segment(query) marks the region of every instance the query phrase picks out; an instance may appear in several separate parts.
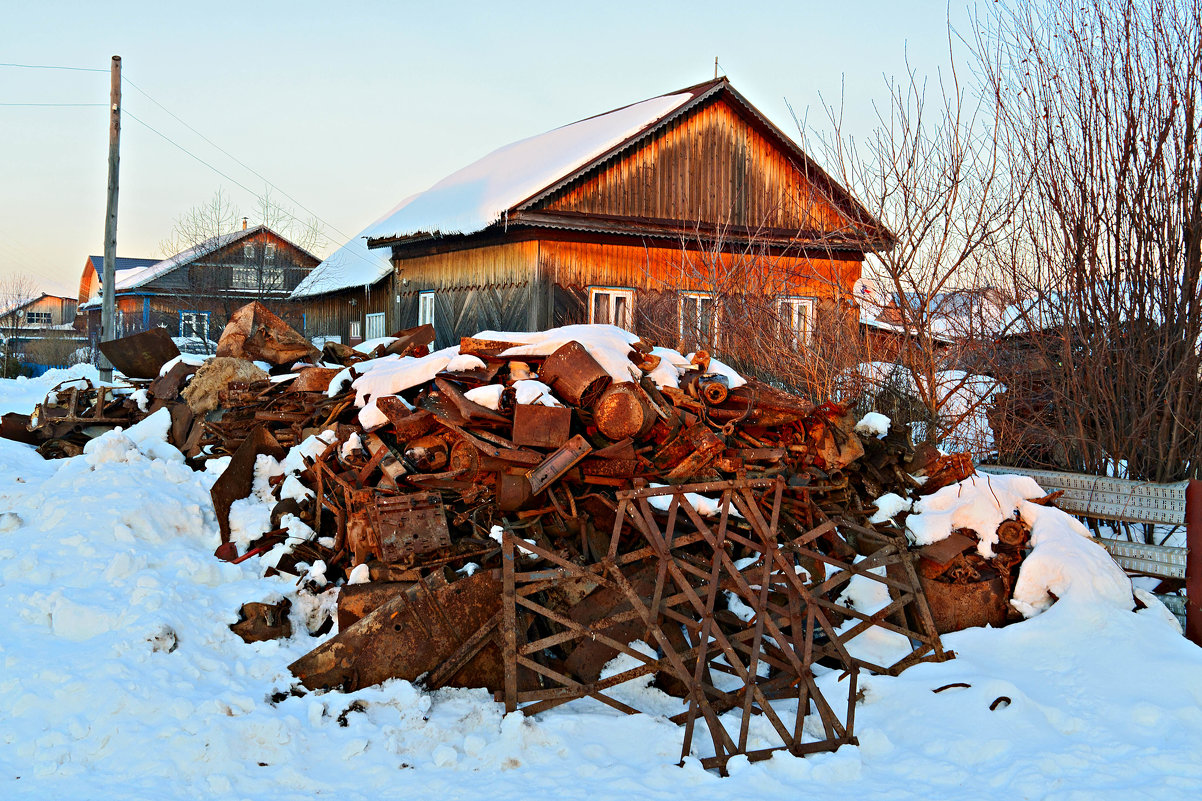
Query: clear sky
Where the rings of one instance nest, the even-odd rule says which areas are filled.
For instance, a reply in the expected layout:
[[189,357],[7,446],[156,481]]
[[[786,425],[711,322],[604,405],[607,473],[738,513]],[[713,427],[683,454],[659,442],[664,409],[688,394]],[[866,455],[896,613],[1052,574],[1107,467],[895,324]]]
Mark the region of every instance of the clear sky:
[[[126,79],[121,148],[118,256],[156,257],[176,215],[223,188],[255,225],[255,196],[266,183],[172,117],[150,98],[318,215],[334,248],[403,199],[499,146],[601,112],[712,78],[715,56],[735,87],[788,133],[797,131],[785,101],[814,128],[825,124],[820,102],[844,97],[848,129],[864,134],[873,124],[872,104],[885,98],[885,76],[903,75],[908,62],[929,75],[946,61],[948,5],[924,0],[796,2],[570,2],[330,2],[71,2],[0,0],[0,62],[92,68],[101,72],[0,68],[0,274],[27,273],[49,291],[75,295],[86,255],[103,253],[110,56],[121,55]],[[968,11],[952,5],[953,29],[970,38]]]

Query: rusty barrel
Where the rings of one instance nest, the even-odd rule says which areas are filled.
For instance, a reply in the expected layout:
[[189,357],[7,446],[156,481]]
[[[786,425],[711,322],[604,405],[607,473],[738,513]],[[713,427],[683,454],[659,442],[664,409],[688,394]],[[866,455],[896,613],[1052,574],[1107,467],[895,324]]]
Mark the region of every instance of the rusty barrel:
[[571,341],[560,347],[546,359],[540,372],[540,379],[551,387],[557,397],[574,406],[592,407],[611,384],[612,379],[600,364],[579,342]]

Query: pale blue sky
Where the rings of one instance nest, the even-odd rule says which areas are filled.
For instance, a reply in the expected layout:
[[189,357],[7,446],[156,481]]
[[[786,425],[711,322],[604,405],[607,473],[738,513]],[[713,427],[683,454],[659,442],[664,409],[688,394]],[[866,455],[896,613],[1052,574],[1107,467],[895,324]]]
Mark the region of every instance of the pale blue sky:
[[[47,291],[75,292],[86,255],[103,250],[107,141],[108,66],[111,55],[121,54],[126,77],[172,112],[312,210],[326,223],[334,247],[405,197],[501,145],[591,115],[711,78],[715,55],[736,88],[790,134],[795,130],[785,102],[821,126],[820,96],[835,101],[844,90],[849,128],[866,133],[872,122],[872,103],[885,97],[884,76],[904,73],[906,61],[930,74],[947,60],[947,8],[942,2],[605,2],[240,2],[35,2],[1,0],[0,62],[96,68],[97,73],[0,68],[0,275],[19,271],[36,276]],[[123,124],[118,249],[121,256],[154,257],[176,214],[223,189],[249,213],[256,206],[254,197],[126,116]],[[194,134],[127,84],[124,109],[257,193],[265,183]],[[970,37],[969,16],[962,5],[952,5],[953,27]],[[19,107],[12,103],[97,103],[87,107]]]

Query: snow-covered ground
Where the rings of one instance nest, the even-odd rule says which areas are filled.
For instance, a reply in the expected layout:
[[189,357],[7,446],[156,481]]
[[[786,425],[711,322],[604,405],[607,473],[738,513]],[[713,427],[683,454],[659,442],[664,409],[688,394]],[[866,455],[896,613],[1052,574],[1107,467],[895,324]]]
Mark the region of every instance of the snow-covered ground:
[[[483,691],[443,690],[429,695],[402,681],[354,693],[290,695],[289,663],[314,647],[295,604],[293,638],[249,645],[228,630],[243,602],[275,599],[296,589],[286,577],[262,578],[258,559],[235,566],[212,558],[219,538],[208,494],[214,475],[192,472],[155,438],[112,433],[74,459],[46,462],[26,446],[0,439],[0,799],[316,798],[563,799],[953,799],[1196,799],[1202,788],[1202,650],[1185,640],[1161,609],[1129,612],[1108,593],[1067,591],[1043,613],[1001,630],[973,629],[944,637],[956,660],[916,666],[897,678],[862,676],[855,726],[860,746],[803,758],[781,755],[755,765],[735,760],[726,779],[704,771],[694,759],[677,768],[682,731],[666,720],[680,702],[641,686],[623,690],[650,714],[627,717],[589,700],[531,718],[509,715]],[[27,409],[54,380],[0,381],[0,410]],[[1041,517],[1039,534],[1054,546],[1067,532],[1047,531],[1057,520]],[[819,678],[837,708],[838,674]],[[955,682],[971,686],[932,692]]]

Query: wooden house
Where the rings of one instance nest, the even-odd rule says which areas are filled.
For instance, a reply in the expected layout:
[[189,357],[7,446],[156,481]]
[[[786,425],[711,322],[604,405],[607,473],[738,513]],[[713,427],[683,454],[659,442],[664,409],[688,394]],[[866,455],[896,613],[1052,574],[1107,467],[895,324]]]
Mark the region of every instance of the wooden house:
[[[318,259],[265,226],[246,227],[242,229],[215,236],[163,260],[117,259],[115,289],[118,337],[165,326],[172,336],[195,340],[201,351],[220,334],[233,311],[251,301],[259,299],[297,327],[303,327],[303,312],[292,304],[283,303],[290,293],[317,264]],[[91,256],[86,261],[79,288],[79,326],[94,344],[100,337],[102,257]]]
[[[610,322],[667,344],[720,344],[726,318],[756,297],[771,295],[773,316],[806,337],[820,305],[850,312],[849,292],[860,273],[865,252],[890,246],[892,235],[723,78],[601,114],[501,148],[417,194],[367,228],[336,264],[322,263],[292,296],[304,301],[311,334],[370,335],[433,322],[439,347],[481,330],[534,330],[581,322]],[[367,264],[370,254],[385,254],[393,269]]]
[[73,298],[42,293],[36,297],[12,299],[0,312],[0,337],[3,341],[4,358],[15,357],[25,365],[36,368],[67,366],[73,352],[83,344],[74,327],[77,300]]

